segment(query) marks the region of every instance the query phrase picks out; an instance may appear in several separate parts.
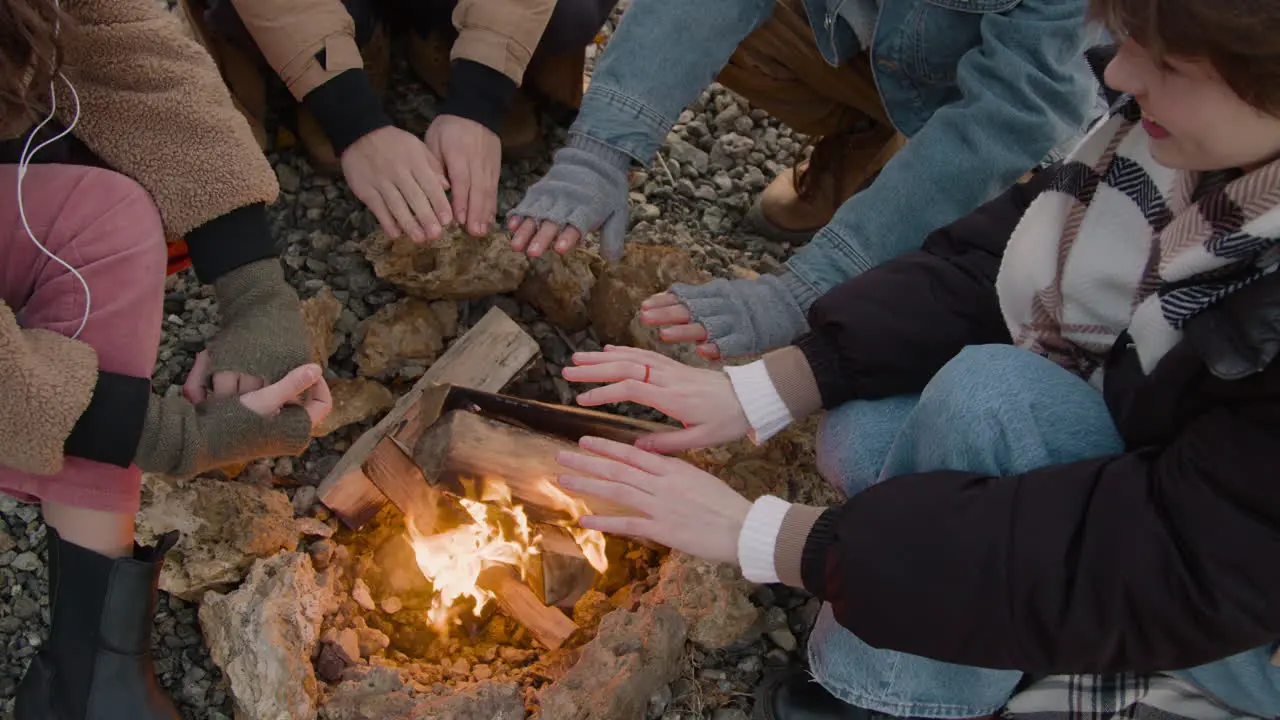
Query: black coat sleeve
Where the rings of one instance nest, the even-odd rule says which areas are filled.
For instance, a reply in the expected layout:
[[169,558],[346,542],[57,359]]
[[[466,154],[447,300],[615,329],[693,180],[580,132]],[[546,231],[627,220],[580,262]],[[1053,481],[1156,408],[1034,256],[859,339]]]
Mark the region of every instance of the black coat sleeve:
[[1000,312],[994,283],[1008,239],[1032,200],[1051,182],[1057,168],[1046,168],[1025,184],[1018,185],[966,216],[930,234],[921,250],[908,252],[842,283],[824,295],[809,309],[810,331],[795,342],[805,355],[817,382],[824,407],[830,408],[854,398],[877,398],[919,391],[942,366],[966,345],[1010,342],[1009,334]]
[[[1280,633],[1280,475],[1274,464],[1280,440],[1280,405],[1272,381],[1270,397],[1246,398],[1208,410],[1165,446],[1044,468],[1018,476],[990,477],[947,471],[892,478],[825,512],[808,537],[801,564],[805,587],[832,604],[836,620],[870,645],[967,665],[1042,673],[1143,672],[1191,667],[1275,642]],[[1280,367],[1270,369],[1273,382]]]

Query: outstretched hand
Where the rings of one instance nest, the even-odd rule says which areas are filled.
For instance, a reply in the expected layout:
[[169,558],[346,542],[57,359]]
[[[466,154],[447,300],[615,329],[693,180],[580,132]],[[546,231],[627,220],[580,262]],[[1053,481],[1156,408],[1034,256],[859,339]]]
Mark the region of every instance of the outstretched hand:
[[570,472],[559,477],[558,483],[568,490],[624,505],[639,511],[643,517],[585,516],[579,520],[582,527],[613,534],[646,539],[710,561],[737,564],[737,542],[752,504],[719,479],[681,460],[651,453],[629,445],[595,437],[584,437],[578,445],[589,454],[562,452],[557,461]]
[[696,350],[698,354],[710,360],[720,359],[721,355],[718,345],[707,341],[709,337],[706,327],[699,323],[693,322],[690,309],[673,293],[663,292],[654,295],[642,302],[640,316],[645,325],[662,328],[659,332],[660,339],[666,343],[697,342]]
[[453,216],[445,190],[449,187],[441,163],[424,142],[408,132],[393,126],[385,126],[369,133],[350,145],[341,155],[341,164],[345,178],[352,191],[374,214],[384,232],[392,238],[408,233],[412,241],[419,244],[440,238],[444,228],[452,222]]
[[728,376],[720,371],[692,368],[656,352],[630,347],[607,346],[603,352],[580,352],[573,355],[574,366],[562,368],[562,377],[572,382],[611,383],[577,395],[577,402],[587,407],[629,401],[653,408],[683,423],[686,429],[647,435],[637,440],[637,446],[643,449],[666,453],[722,444],[746,437],[751,428]]

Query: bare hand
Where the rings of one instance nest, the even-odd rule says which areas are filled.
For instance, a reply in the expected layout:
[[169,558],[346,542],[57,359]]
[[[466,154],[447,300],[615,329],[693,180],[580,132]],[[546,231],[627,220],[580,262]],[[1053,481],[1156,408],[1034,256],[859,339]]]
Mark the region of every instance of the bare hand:
[[511,217],[508,223],[508,228],[513,234],[509,247],[518,252],[526,252],[529,257],[539,257],[554,243],[554,248],[557,253],[564,254],[574,248],[581,240],[581,234],[577,228],[567,225],[562,228],[553,222],[545,221],[539,223],[535,218]]
[[690,311],[674,294],[664,292],[652,296],[644,301],[641,306],[641,319],[644,324],[662,328],[659,333],[661,339],[668,343],[691,342],[699,343],[696,348],[698,354],[712,360],[720,359],[720,352],[717,344],[704,342],[708,337],[708,332],[702,324],[691,322],[692,318]]
[[367,134],[348,147],[340,157],[344,175],[352,191],[374,214],[386,234],[394,238],[406,232],[414,242],[421,243],[440,238],[443,227],[452,223],[453,215],[445,191],[449,186],[439,161],[424,142],[404,130],[391,126],[385,126]]
[[272,417],[287,405],[300,404],[307,413],[314,427],[326,417],[332,408],[331,394],[319,365],[309,364],[300,367],[291,372],[278,382],[253,392],[242,395],[240,399],[244,406],[263,417]]
[[710,561],[738,564],[738,539],[751,506],[750,502],[715,477],[681,460],[650,453],[628,445],[600,438],[584,437],[578,445],[592,455],[568,452],[559,453],[558,462],[572,472],[559,477],[559,484],[569,490],[622,504],[643,513],[645,517],[585,516],[579,520],[582,527],[618,535],[647,539]]
[[483,238],[489,232],[497,211],[497,194],[501,165],[501,142],[497,134],[475,121],[452,115],[438,115],[430,125],[424,138],[428,149],[443,161],[445,174],[452,186],[453,214],[470,235]]
[[[233,376],[237,379],[252,378],[258,385],[242,392],[233,391],[220,394],[215,390],[211,391],[208,384],[211,359],[206,349],[197,355],[194,366],[183,386],[183,395],[190,403],[198,405],[211,397],[223,397],[227,395],[238,395],[246,407],[265,417],[276,414],[286,404],[301,404],[310,416],[313,427],[327,416],[332,408],[331,394],[318,365],[304,365],[289,373],[277,383],[267,386],[261,379],[232,373],[220,373],[214,376],[215,382],[219,375]],[[305,391],[306,396],[299,400]]]
[[[720,371],[692,368],[658,353],[638,348],[607,346],[604,352],[580,352],[573,355],[574,366],[562,368],[564,379],[574,382],[613,383],[578,395],[577,402],[585,407],[629,401],[653,408],[682,422],[686,429],[651,434],[637,440],[637,447],[657,452],[674,452],[726,443],[746,437],[751,428],[728,376]],[[648,367],[648,383],[644,382]]]
[[242,373],[228,372],[220,372],[210,375],[212,360],[208,350],[203,350],[196,357],[193,368],[184,383],[182,391],[184,396],[195,405],[203,402],[211,393],[214,398],[237,396],[263,388],[266,384],[263,378]]

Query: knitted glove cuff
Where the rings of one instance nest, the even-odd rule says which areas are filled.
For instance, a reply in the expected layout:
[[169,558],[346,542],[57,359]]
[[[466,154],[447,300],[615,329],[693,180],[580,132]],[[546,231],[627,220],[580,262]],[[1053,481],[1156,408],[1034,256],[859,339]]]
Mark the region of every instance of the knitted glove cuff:
[[693,322],[702,324],[707,330],[708,342],[715,343],[725,358],[754,355],[788,344],[808,328],[804,313],[781,278],[767,275],[753,280],[727,280],[722,278],[703,285],[676,284],[669,289],[689,309]]
[[311,422],[305,410],[297,406],[287,406],[273,417],[262,417],[243,405],[238,397],[221,398],[194,405],[179,396],[163,398],[153,395],[135,462],[142,470],[180,477],[185,477],[228,465],[268,457],[300,454],[310,441]]
[[585,134],[574,132],[570,133],[565,147],[580,150],[597,158],[607,166],[620,172],[624,177],[629,172],[632,160],[631,156],[625,152]]
[[223,276],[214,285],[222,323],[220,331],[210,343],[212,372],[240,372],[264,378],[269,383],[275,382],[294,369],[310,361],[310,341],[303,319],[300,299],[285,279],[279,259],[270,258],[245,265]]

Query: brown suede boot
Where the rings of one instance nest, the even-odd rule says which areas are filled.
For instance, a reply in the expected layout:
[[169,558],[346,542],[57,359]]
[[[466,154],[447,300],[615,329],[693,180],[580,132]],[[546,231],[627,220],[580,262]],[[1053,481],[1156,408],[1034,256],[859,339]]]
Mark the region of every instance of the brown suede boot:
[[[450,67],[451,42],[442,32],[432,31],[425,37],[411,30],[409,44],[409,64],[415,75],[425,83],[432,92],[442,99],[447,96]],[[509,161],[529,156],[539,149],[542,139],[536,103],[522,90],[518,90],[504,118],[499,135],[502,145],[504,160]],[[530,78],[527,72],[526,81]]]
[[747,218],[756,232],[772,240],[799,245],[807,243],[815,233],[829,222],[842,204],[850,197],[871,183],[886,163],[905,144],[905,139],[888,126],[877,125],[868,130],[841,133],[825,137],[816,144],[809,160],[778,175],[766,188],[749,212]]
[[[318,173],[336,177],[341,174],[341,163],[325,133],[313,115],[304,105],[297,104],[297,120],[298,134],[312,166]],[[380,98],[384,98],[389,83],[391,66],[390,53],[390,38],[382,22],[378,22],[374,25],[369,41],[360,50],[370,82]]]

